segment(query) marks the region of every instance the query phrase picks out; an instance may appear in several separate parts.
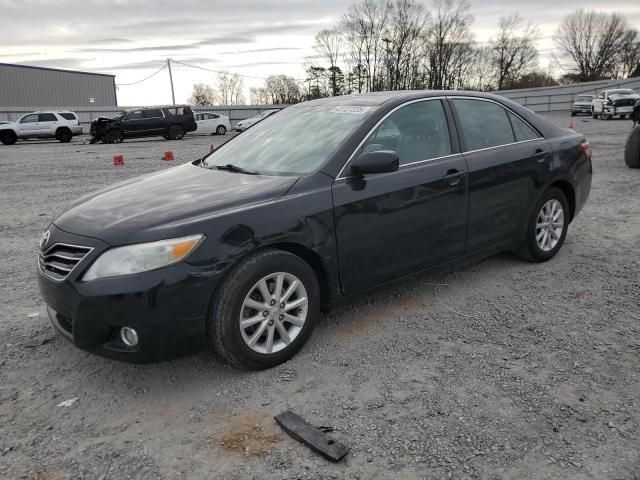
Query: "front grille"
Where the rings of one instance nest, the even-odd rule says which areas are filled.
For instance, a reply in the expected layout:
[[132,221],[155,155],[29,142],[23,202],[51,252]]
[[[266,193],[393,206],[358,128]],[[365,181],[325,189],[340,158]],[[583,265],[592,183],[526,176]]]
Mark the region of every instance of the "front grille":
[[61,281],[65,280],[75,267],[92,251],[91,247],[63,244],[54,244],[43,252],[40,252],[38,261],[40,269],[45,275],[57,281]]
[[623,107],[634,106],[636,101],[637,100],[632,98],[630,99],[622,99],[616,100],[612,103],[617,107]]

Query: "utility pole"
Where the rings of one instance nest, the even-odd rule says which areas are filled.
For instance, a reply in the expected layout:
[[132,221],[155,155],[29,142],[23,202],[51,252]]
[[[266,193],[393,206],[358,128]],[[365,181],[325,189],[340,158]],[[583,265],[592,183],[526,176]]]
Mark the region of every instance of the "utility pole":
[[171,59],[167,57],[167,61],[166,59],[168,69],[171,87],[171,89],[172,101],[174,106],[176,105],[175,98],[174,87],[172,75],[171,64]]

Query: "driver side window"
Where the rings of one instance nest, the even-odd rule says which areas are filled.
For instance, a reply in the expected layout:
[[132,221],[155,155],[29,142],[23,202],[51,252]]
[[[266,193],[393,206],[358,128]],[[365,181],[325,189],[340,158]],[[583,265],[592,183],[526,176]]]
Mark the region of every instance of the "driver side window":
[[362,148],[362,153],[383,150],[391,150],[397,152],[401,166],[412,163],[444,156],[451,154],[451,145],[448,127],[444,110],[440,100],[428,100],[411,103],[400,108],[387,117],[368,138]]

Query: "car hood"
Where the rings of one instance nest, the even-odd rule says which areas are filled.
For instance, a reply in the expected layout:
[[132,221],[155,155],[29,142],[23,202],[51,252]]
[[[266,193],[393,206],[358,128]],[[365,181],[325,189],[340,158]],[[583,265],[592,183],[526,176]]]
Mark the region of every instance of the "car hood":
[[9,122],[11,123],[1,124],[0,125],[0,129],[13,129],[18,124],[15,122]]
[[119,245],[156,240],[195,233],[189,231],[189,225],[221,214],[226,211],[272,200],[282,196],[296,181],[298,177],[251,175],[201,168],[190,163],[175,168],[122,182],[81,198],[53,222],[59,228],[70,233],[97,238],[113,245]]
[[615,95],[610,95],[609,94],[608,99],[612,101],[625,100],[636,100],[640,99],[640,94],[628,95],[623,95],[613,94]]

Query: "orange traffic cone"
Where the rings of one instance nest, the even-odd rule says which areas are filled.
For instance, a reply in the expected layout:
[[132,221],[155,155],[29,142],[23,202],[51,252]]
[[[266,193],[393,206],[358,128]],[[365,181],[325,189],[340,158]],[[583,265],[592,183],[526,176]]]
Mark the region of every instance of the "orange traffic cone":
[[124,159],[123,155],[117,155],[113,157],[113,164],[116,166],[123,166],[124,164]]
[[174,157],[172,151],[168,151],[164,153],[163,160],[168,161],[173,161],[174,159]]

